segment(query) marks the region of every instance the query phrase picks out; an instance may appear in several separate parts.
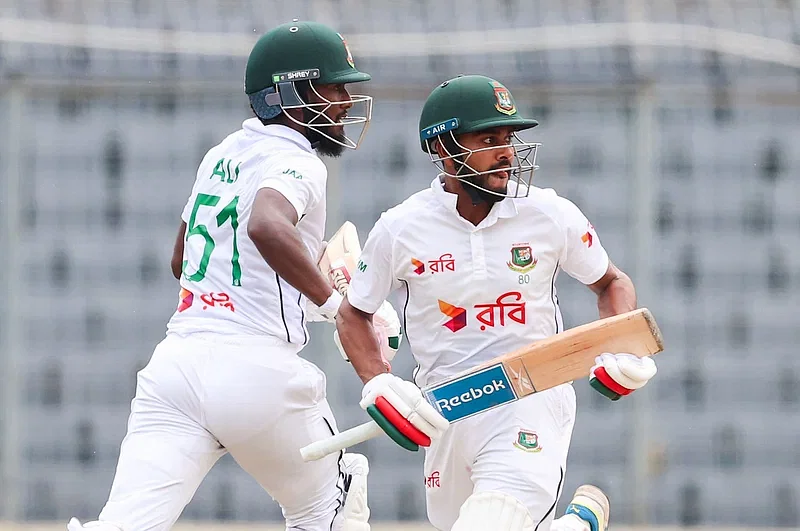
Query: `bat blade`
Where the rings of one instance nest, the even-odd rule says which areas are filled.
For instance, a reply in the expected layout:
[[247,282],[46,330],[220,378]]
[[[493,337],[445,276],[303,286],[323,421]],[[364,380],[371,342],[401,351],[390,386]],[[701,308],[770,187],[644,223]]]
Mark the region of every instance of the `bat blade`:
[[571,381],[588,376],[597,356],[603,353],[629,353],[640,357],[657,354],[663,350],[663,339],[654,318],[648,309],[643,308],[582,325],[524,347],[499,358],[508,373],[517,396],[521,397]]
[[[663,350],[663,338],[653,316],[645,307],[633,311],[582,325],[533,343],[422,390],[424,396],[448,421],[455,422],[517,400],[524,397],[589,375],[596,356],[606,352],[631,354],[641,357],[657,354]],[[304,460],[314,460],[380,435],[382,430],[370,422],[343,432],[333,437],[313,443],[300,450]]]
[[532,394],[578,379],[588,376],[597,356],[603,353],[630,353],[640,357],[659,353],[663,348],[663,341],[659,330],[649,310],[644,308],[585,324],[528,345],[452,377],[422,391],[427,399],[449,422],[455,422]]

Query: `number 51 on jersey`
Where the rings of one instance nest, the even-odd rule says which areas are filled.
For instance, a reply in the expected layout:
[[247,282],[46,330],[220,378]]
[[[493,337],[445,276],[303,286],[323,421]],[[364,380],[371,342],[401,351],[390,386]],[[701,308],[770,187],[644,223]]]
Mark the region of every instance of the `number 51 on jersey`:
[[[212,237],[206,225],[197,223],[197,216],[201,207],[215,208],[221,200],[221,196],[198,193],[193,206],[187,226],[186,240],[195,235],[202,236],[205,240],[203,253],[196,271],[189,275],[186,270],[188,261],[183,262],[182,269],[184,276],[192,282],[199,282],[205,278],[210,257],[216,246],[216,242]],[[239,261],[239,253],[237,237],[239,222],[237,209],[239,196],[235,196],[229,203],[222,208],[214,218],[217,227],[222,227],[229,219],[232,232],[232,253],[231,257],[232,277],[232,285],[237,287],[241,286],[241,267]]]

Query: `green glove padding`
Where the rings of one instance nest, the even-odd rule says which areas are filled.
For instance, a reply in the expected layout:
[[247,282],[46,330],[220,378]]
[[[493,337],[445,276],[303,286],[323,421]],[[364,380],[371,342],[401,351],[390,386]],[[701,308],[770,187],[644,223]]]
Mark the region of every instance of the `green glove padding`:
[[621,395],[615,392],[604,385],[601,381],[596,378],[590,378],[590,386],[601,394],[606,397],[613,401],[618,401],[621,397]]
[[394,425],[390,423],[374,404],[372,404],[365,409],[370,416],[387,434],[393,441],[403,448],[410,451],[415,452],[419,450],[419,446],[399,431]]

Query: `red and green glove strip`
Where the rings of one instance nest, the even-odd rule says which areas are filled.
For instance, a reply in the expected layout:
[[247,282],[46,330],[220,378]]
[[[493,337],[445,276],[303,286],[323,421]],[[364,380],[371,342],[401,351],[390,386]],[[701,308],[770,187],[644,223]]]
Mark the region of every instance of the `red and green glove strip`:
[[625,396],[633,392],[633,389],[627,389],[612,379],[608,374],[604,366],[600,366],[593,370],[590,379],[590,386],[604,396],[614,401],[618,400],[623,396]]
[[412,451],[418,451],[419,446],[428,447],[431,443],[431,439],[425,434],[413,425],[405,418],[382,396],[377,396],[374,404],[367,407],[366,410],[370,416],[387,434],[395,443],[407,450]]
[[449,423],[425,398],[421,390],[412,382],[404,380],[390,373],[381,373],[366,382],[362,391],[362,398],[359,404],[373,419],[399,446],[411,451],[417,451],[420,446],[431,446],[431,441],[440,437],[449,428]]
[[644,386],[657,372],[656,365],[648,355],[641,358],[634,355],[626,353],[611,354],[603,353],[595,359],[595,363],[590,372],[590,386],[614,402],[621,398]]

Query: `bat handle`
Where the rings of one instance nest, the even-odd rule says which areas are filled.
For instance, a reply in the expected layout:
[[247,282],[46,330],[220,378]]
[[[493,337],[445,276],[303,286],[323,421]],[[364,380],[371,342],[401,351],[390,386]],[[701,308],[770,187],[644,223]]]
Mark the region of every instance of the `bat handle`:
[[302,448],[300,452],[302,459],[306,462],[318,460],[326,456],[340,451],[351,446],[361,443],[385,433],[375,422],[371,421],[326,438],[312,443]]

